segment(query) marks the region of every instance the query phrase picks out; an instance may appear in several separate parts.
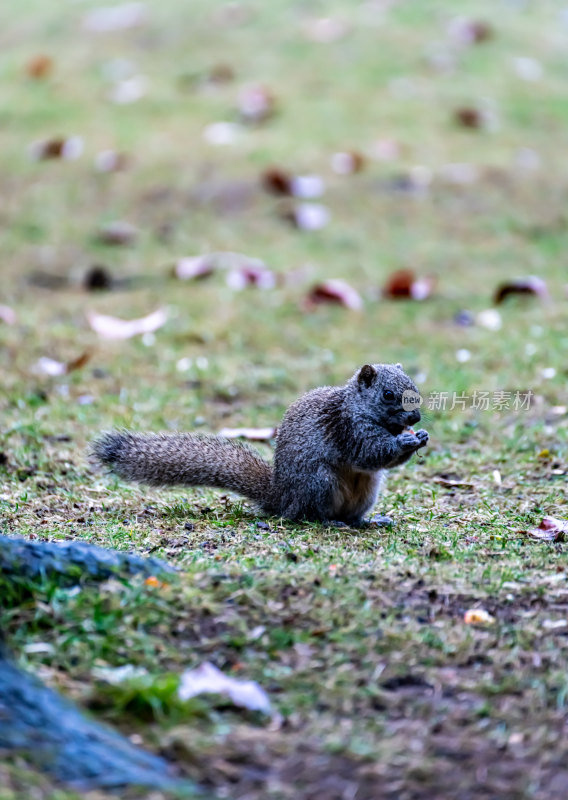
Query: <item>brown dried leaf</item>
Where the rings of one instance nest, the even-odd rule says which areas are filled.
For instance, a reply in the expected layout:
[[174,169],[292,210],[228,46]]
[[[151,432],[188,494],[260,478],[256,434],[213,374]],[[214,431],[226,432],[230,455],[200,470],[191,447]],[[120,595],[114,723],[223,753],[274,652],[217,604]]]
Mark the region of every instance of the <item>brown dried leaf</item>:
[[267,191],[273,194],[278,195],[288,196],[292,194],[292,176],[287,172],[277,167],[270,167],[263,172],[261,176],[261,183],[263,188]]
[[528,535],[533,539],[541,541],[565,541],[568,531],[568,520],[563,520],[549,516],[543,518],[538,528],[531,529],[527,531]]
[[126,320],[93,312],[88,312],[87,317],[90,326],[101,338],[111,340],[124,340],[140,334],[151,333],[163,326],[167,320],[167,313],[165,309],[157,309],[157,310],[142,318],[131,320]]
[[485,116],[482,111],[473,107],[462,107],[454,111],[454,119],[456,123],[465,128],[472,129],[480,129],[484,127],[485,123]]
[[549,300],[549,295],[548,290],[544,280],[536,276],[529,276],[526,278],[520,278],[500,285],[496,290],[494,296],[494,303],[497,305],[501,304],[508,296],[516,294],[537,296],[543,300]]
[[406,269],[396,271],[390,275],[383,290],[383,296],[392,299],[411,299],[419,301],[427,298],[431,295],[436,283],[436,276],[426,276],[418,278],[412,270]]
[[324,303],[338,304],[350,309],[358,311],[363,308],[363,302],[361,297],[357,291],[343,280],[339,279],[330,279],[314,286],[308,295],[303,306],[308,310],[312,310],[317,305]]
[[34,142],[29,149],[29,154],[32,160],[48,160],[52,159],[75,160],[81,156],[84,146],[82,138],[78,136],[72,136],[67,138],[60,137]]
[[27,63],[25,69],[27,76],[38,81],[46,78],[52,73],[54,65],[53,59],[44,54],[39,54],[36,56],[31,58]]

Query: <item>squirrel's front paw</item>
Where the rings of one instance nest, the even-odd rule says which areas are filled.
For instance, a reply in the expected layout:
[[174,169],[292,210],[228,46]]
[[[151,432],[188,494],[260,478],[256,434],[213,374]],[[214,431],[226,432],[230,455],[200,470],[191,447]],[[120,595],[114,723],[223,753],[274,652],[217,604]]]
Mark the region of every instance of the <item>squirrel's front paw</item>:
[[429,436],[428,432],[424,429],[420,429],[415,433],[415,438],[419,440],[420,444],[417,446],[420,448],[426,446],[429,440]]
[[397,442],[401,450],[405,451],[418,449],[422,445],[420,445],[416,434],[405,431],[397,436]]

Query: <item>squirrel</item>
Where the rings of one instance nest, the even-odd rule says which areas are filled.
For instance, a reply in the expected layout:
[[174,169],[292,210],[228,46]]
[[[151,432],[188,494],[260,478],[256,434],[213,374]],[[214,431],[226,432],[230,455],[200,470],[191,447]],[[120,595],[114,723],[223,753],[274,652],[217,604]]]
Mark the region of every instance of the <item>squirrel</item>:
[[[249,445],[211,434],[181,433],[140,433],[118,430],[104,433],[92,443],[92,456],[123,479],[155,486],[205,486],[232,490],[251,500],[265,513],[295,521],[320,521],[357,527],[366,524],[364,516],[375,504],[385,471],[408,461],[415,452],[427,444],[429,436],[426,430],[413,431],[410,427],[420,420],[418,389],[400,364],[366,364],[343,386],[317,388],[300,397],[288,408],[277,432],[273,466]],[[404,399],[414,399],[412,408]],[[391,520],[384,518],[383,524],[392,524]]]

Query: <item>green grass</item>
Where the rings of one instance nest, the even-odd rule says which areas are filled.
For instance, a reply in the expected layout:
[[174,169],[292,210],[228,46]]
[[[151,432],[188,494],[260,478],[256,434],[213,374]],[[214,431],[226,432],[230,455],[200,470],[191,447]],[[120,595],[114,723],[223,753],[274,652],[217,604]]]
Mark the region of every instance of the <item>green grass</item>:
[[[71,538],[162,557],[180,567],[180,577],[160,590],[135,580],[71,591],[31,585],[26,596],[5,594],[1,623],[20,662],[93,713],[170,758],[183,772],[230,798],[510,797],[537,800],[565,795],[566,629],[550,625],[567,617],[566,545],[534,543],[523,533],[547,514],[566,518],[567,395],[566,272],[568,247],[565,219],[566,28],[557,3],[395,3],[380,22],[368,4],[247,3],[248,16],[239,26],[223,22],[223,2],[148,2],[148,23],[138,30],[96,35],[82,30],[82,17],[97,4],[28,1],[0,11],[0,152],[2,297],[19,314],[16,326],[0,323],[1,439],[0,529],[6,533],[52,539]],[[432,437],[425,455],[392,474],[376,510],[396,518],[390,531],[352,531],[269,519],[268,531],[248,503],[212,490],[169,492],[129,486],[92,470],[85,456],[87,442],[104,428],[211,430],[277,424],[289,402],[312,386],[344,382],[357,367],[368,361],[400,361],[428,392],[533,391],[536,400],[530,411],[430,410],[424,424]],[[204,660],[264,686],[282,719],[278,726],[213,701],[181,707],[170,691],[174,676]],[[282,204],[259,189],[260,172],[273,163],[298,174],[322,174],[332,223],[318,233],[295,231],[278,216]],[[177,258],[225,249],[261,258],[284,278],[274,290],[231,291],[220,276],[182,284],[170,276]],[[277,98],[278,114],[225,148],[206,144],[201,131],[213,121],[235,121],[239,87],[255,80],[268,85]],[[528,273],[546,279],[552,301],[513,298],[500,307],[502,330],[456,326],[455,313],[489,309],[498,283]],[[169,308],[169,320],[152,341],[99,342],[85,320],[89,309],[133,319],[161,306]],[[491,22],[494,38],[457,53],[454,70],[440,73],[427,60],[434,47],[448,49],[447,24],[456,13]],[[17,764],[2,763],[0,800],[33,797],[69,800],[73,795]],[[379,290],[392,270],[410,267],[439,277],[434,296],[422,303],[381,300]],[[365,298],[360,314],[327,305],[307,313],[301,303],[314,281],[343,277]],[[399,161],[367,161],[362,174],[335,177],[328,162],[337,149],[368,150],[381,137],[400,142]],[[124,58],[149,80],[148,96],[126,107],[109,103],[108,64]],[[32,162],[26,150],[35,139],[82,135],[86,151],[78,161]],[[118,278],[143,277],[131,290],[91,293],[81,290],[81,275],[97,262]],[[312,43],[302,33],[306,18],[327,15],[347,20],[348,34],[332,44]],[[500,122],[496,131],[459,129],[452,120],[456,107],[489,104]],[[111,690],[95,678],[97,667],[140,665],[150,674],[145,683]],[[117,218],[140,227],[140,238],[129,248],[98,244],[97,229]],[[93,353],[85,368],[55,379],[33,373],[41,355],[68,362],[87,350]],[[106,147],[126,151],[133,160],[127,172],[101,176],[92,169],[95,155]],[[433,181],[425,193],[394,191],[391,182],[418,165],[432,169]],[[480,169],[477,182],[455,187],[439,177],[442,166],[458,161]],[[54,74],[42,83],[27,78],[24,64],[40,52],[54,57]],[[543,78],[532,84],[516,76],[513,59],[526,55],[543,63]],[[28,280],[38,270],[72,277],[68,288],[50,292]],[[199,79],[221,61],[235,71],[235,81],[214,88]],[[498,619],[485,629],[464,625],[464,611],[479,604]],[[533,148],[542,160],[535,172],[518,166],[519,149]],[[26,653],[26,644],[48,644],[47,652]],[[459,349],[470,350],[470,361],[458,363]]]

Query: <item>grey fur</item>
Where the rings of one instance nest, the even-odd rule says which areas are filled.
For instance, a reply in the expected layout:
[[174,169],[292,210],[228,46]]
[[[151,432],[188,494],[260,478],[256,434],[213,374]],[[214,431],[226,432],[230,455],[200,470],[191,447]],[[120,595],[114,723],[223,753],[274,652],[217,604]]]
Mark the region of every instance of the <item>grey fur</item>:
[[[208,486],[232,490],[251,499],[265,512],[294,520],[340,521],[357,526],[376,501],[385,471],[406,462],[417,450],[428,443],[428,433],[422,429],[413,434],[404,429],[420,420],[419,410],[406,411],[402,404],[402,393],[409,390],[418,393],[418,389],[399,365],[364,365],[343,387],[324,387],[310,391],[289,407],[278,430],[273,466],[247,445],[217,436],[187,433],[141,434],[125,431],[107,432],[94,442],[92,451],[96,459],[124,479],[156,486]],[[393,399],[385,399],[385,392],[393,392]]]

